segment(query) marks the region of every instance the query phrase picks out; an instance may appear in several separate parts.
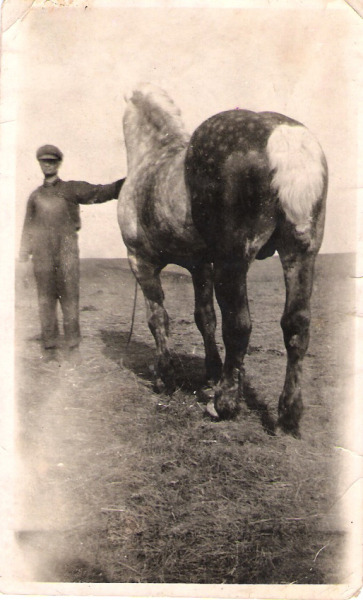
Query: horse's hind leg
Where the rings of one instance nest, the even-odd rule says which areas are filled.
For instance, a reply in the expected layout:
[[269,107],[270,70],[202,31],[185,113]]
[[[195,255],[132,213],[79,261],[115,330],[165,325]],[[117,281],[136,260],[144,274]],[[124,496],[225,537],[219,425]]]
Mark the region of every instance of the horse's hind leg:
[[252,328],[248,305],[247,290],[247,266],[240,261],[236,262],[232,261],[215,262],[215,288],[217,300],[222,314],[222,330],[226,353],[220,385],[215,396],[214,407],[219,416],[226,419],[232,418],[238,413],[243,387],[243,362],[247,349]]
[[175,389],[175,376],[169,349],[168,344],[168,336],[169,322],[168,315],[163,305],[164,297],[160,279],[160,267],[157,266],[133,255],[129,255],[129,260],[131,268],[142,289],[145,298],[147,313],[148,324],[151,332],[155,340],[157,353],[156,357],[155,372],[155,387],[158,392],[166,391],[171,394]]
[[190,269],[193,281],[195,297],[195,310],[194,314],[196,324],[203,338],[205,349],[205,356],[206,376],[207,382],[212,384],[217,382],[220,378],[222,369],[222,362],[220,358],[215,339],[216,321],[213,299],[213,268],[212,264],[204,263]]
[[285,431],[299,437],[299,423],[303,408],[301,389],[302,363],[308,347],[309,339],[310,315],[310,300],[312,289],[316,252],[289,252],[282,248],[279,252],[283,268],[286,288],[286,300],[285,307],[281,322],[287,354],[287,363],[285,383],[279,402],[279,418],[278,425]]

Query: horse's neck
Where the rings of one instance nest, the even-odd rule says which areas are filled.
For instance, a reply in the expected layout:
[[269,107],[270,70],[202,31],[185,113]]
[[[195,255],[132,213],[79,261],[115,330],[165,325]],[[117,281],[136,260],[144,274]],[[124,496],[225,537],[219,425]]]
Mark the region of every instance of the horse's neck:
[[161,156],[166,156],[171,157],[176,154],[186,146],[189,140],[189,136],[183,129],[182,124],[179,129],[178,123],[172,120],[169,127],[166,115],[154,112],[153,117],[142,112],[131,102],[126,111],[124,119],[124,129],[125,141],[127,152],[128,168],[136,168],[139,163],[145,159],[155,162],[160,160]]
[[134,138],[135,139],[129,140],[130,141],[125,140],[126,149],[127,153],[127,158],[128,172],[132,169],[136,168],[147,159],[151,152],[152,148],[150,144],[146,143],[146,140]]
[[128,171],[136,168],[146,161],[152,161],[154,164],[166,157],[171,159],[182,151],[187,146],[187,141],[182,138],[173,138],[171,134],[169,137],[166,131],[163,136],[160,132],[150,131],[140,135],[140,130],[136,130],[126,137],[125,142],[127,154]]

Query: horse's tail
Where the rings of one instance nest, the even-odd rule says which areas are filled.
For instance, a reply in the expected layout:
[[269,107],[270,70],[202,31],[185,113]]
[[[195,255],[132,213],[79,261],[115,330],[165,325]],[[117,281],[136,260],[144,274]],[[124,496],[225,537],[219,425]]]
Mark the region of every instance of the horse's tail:
[[304,230],[311,222],[312,210],[323,194],[326,168],[324,155],[318,142],[304,126],[295,126],[283,124],[276,127],[272,133],[267,144],[267,153],[270,167],[273,172],[272,187],[277,194],[282,208],[288,220],[296,226],[297,230]]

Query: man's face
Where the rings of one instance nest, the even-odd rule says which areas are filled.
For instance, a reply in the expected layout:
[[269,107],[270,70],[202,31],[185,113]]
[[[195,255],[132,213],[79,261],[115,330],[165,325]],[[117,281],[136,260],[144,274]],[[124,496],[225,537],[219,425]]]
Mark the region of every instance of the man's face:
[[40,159],[39,162],[42,171],[44,175],[45,176],[49,176],[56,175],[60,166],[60,160],[47,158],[48,159]]

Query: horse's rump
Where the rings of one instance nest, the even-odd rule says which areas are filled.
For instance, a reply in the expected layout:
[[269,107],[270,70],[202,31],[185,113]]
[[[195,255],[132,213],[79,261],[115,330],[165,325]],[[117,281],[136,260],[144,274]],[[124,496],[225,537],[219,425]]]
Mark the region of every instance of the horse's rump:
[[[223,254],[228,247],[230,254],[243,246],[243,240],[259,238],[260,247],[265,244],[273,233],[279,219],[283,216],[303,232],[309,227],[314,206],[323,197],[325,173],[325,160],[320,146],[307,129],[299,123],[277,113],[256,113],[238,110],[221,113],[207,120],[193,133],[186,157],[186,179],[191,195],[193,218],[198,229],[211,248],[218,245]],[[266,257],[274,252],[271,246],[267,251]]]
[[229,247],[229,253],[237,251],[243,237],[253,236],[260,219],[269,224],[272,233],[274,226],[274,219],[276,200],[270,189],[270,177],[268,160],[265,149],[271,126],[251,111],[228,111],[214,116],[202,124],[193,134],[186,154],[186,180],[190,192],[193,218],[198,230],[206,241],[211,249],[224,253]]

